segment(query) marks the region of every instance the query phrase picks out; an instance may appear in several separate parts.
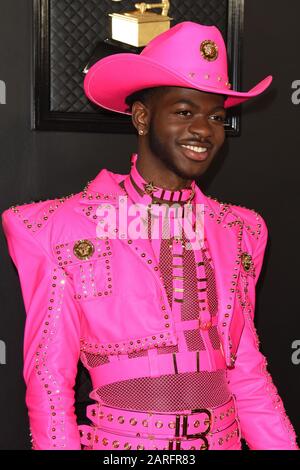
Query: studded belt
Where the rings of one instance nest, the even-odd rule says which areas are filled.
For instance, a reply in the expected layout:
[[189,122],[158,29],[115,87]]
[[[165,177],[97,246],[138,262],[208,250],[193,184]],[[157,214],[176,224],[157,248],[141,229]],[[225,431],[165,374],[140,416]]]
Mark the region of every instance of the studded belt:
[[176,413],[150,413],[110,407],[98,404],[87,406],[87,414],[94,426],[79,426],[82,444],[97,449],[157,449],[176,450],[193,448],[198,450],[215,449],[224,449],[233,446],[239,447],[240,439],[240,432],[236,412],[234,396],[227,403],[219,407],[211,409],[207,408],[183,411]]

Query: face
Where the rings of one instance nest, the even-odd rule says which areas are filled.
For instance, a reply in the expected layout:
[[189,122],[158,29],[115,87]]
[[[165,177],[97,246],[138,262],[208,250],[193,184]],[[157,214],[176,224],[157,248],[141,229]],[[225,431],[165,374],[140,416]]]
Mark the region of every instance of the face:
[[152,96],[147,104],[146,109],[140,116],[145,121],[143,125],[147,131],[143,141],[144,149],[152,159],[156,159],[161,167],[165,167],[182,179],[194,179],[202,175],[208,168],[223,143],[225,138],[224,123],[226,116],[224,106],[224,96],[181,87],[170,87],[160,90]]

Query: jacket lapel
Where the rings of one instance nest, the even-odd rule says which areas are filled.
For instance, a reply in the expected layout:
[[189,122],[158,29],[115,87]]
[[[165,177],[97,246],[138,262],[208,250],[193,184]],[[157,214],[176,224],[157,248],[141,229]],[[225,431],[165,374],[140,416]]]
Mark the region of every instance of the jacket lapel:
[[130,248],[134,254],[138,256],[147,268],[152,271],[163,288],[158,269],[158,261],[149,238],[130,238],[130,234],[124,233],[124,238],[119,223],[121,214],[126,214],[128,210],[132,207],[134,203],[130,198],[126,196],[124,192],[118,183],[122,181],[127,176],[113,173],[104,168],[93,181],[88,186],[83,192],[83,196],[79,201],[79,207],[75,208],[76,211],[87,216],[92,222],[96,224],[100,223],[100,219],[98,207],[101,205],[110,205],[114,208],[116,216],[116,237]]
[[241,263],[240,262],[241,245],[243,234],[243,221],[234,213],[229,205],[223,204],[215,201],[206,196],[197,188],[197,200],[206,199],[206,204],[204,228],[208,245],[214,268],[218,298],[219,313],[218,314],[218,329],[221,340],[223,344],[223,350],[228,366],[233,367],[235,359],[235,355],[244,324],[244,319],[243,315],[239,315],[237,309],[235,309],[236,291],[236,287],[239,277]]

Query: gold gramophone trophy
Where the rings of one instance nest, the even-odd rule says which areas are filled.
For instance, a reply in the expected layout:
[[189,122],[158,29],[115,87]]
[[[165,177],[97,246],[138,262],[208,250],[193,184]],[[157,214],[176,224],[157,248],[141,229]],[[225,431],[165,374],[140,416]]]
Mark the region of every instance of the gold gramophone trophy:
[[[170,20],[173,20],[168,15],[170,5],[169,1],[163,0],[162,3],[135,3],[136,10],[122,13],[113,13],[109,14],[112,20],[112,37],[107,38],[97,44],[88,62],[82,71],[83,74],[86,74],[91,66],[99,60],[111,54],[123,52],[140,53],[150,40],[170,28]],[[147,11],[156,8],[162,8],[161,14]],[[116,2],[121,0],[112,0]]]
[[[108,15],[112,17],[112,39],[132,46],[139,47],[145,46],[155,37],[170,28],[170,20],[173,20],[168,15],[170,4],[169,0],[164,0],[160,3],[136,3],[135,6],[136,10],[122,13],[112,13]],[[161,8],[162,10],[161,14],[148,11],[157,8]]]

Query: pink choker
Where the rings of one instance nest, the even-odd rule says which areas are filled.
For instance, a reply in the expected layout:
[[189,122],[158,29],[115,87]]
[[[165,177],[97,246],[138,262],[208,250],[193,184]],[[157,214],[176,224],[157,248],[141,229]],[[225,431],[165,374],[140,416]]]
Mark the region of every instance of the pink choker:
[[141,195],[146,194],[150,196],[155,199],[176,202],[190,202],[194,198],[195,192],[194,188],[195,186],[195,181],[192,182],[190,187],[179,190],[173,191],[157,187],[152,182],[148,182],[141,176],[136,167],[137,154],[133,154],[131,158],[131,170],[129,176],[131,182],[134,187]]

